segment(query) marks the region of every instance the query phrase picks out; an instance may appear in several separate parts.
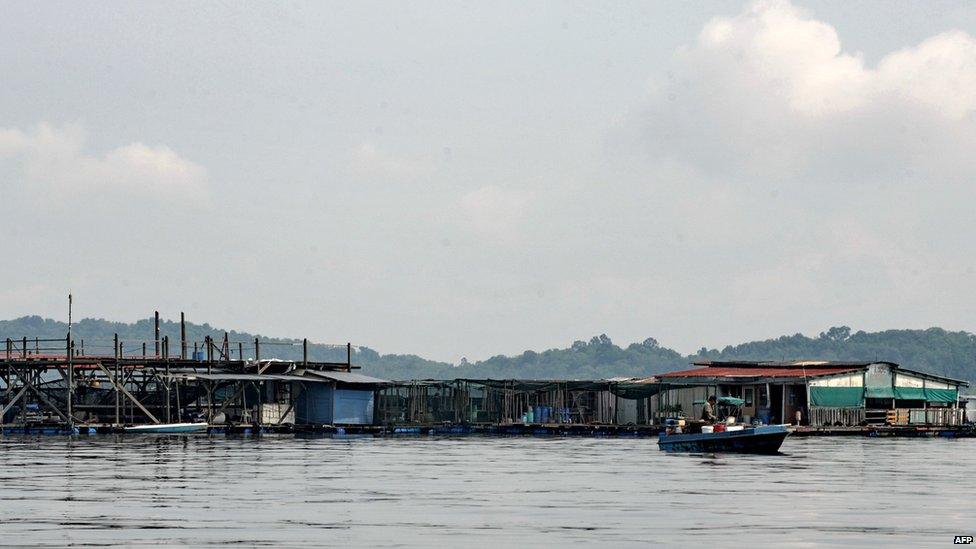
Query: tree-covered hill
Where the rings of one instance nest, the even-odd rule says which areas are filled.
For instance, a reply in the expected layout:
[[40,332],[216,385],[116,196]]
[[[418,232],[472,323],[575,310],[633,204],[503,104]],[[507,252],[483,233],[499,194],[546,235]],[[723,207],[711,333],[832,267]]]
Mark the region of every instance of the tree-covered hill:
[[[815,359],[830,360],[889,360],[908,368],[966,380],[976,381],[976,335],[966,332],[950,332],[937,327],[924,330],[889,330],[871,333],[860,331],[854,333],[847,327],[833,327],[813,338],[798,334],[717,349],[702,348],[695,355],[685,356],[660,344],[653,338],[623,347],[616,345],[604,334],[586,341],[576,341],[567,348],[524,352],[515,356],[498,355],[482,361],[457,365],[425,359],[415,355],[382,354],[368,347],[356,346],[353,361],[366,374],[389,379],[509,378],[536,379],[590,379],[644,376],[687,367],[689,362],[702,359],[724,360],[731,359],[767,360]],[[113,334],[129,342],[153,340],[153,320],[147,319],[132,323],[113,322],[100,319],[85,319],[73,324],[75,340],[85,339],[87,354],[111,354]],[[63,338],[67,330],[65,323],[33,316],[0,322],[0,339],[30,337]],[[271,338],[243,332],[228,331],[230,342],[244,342],[245,346],[257,336],[263,341],[262,357],[301,358],[301,339]],[[345,347],[310,343],[309,354],[312,360],[345,360]],[[221,341],[225,332],[206,324],[187,323],[188,340],[201,342],[206,335]],[[179,322],[162,321],[161,334],[170,337],[173,351],[179,340]]]

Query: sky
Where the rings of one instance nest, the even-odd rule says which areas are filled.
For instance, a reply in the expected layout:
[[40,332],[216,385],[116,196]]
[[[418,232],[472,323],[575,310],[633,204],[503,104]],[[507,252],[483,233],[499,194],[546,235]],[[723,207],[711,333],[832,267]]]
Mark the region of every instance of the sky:
[[64,320],[69,289],[75,295],[75,316],[127,321],[161,315],[271,336],[305,337],[324,344],[345,342],[450,361],[558,347],[605,332],[620,345],[651,337],[682,352],[795,333],[815,334],[837,324],[865,330],[938,326],[973,332],[976,320],[976,4],[935,0],[928,2],[278,2],[274,3],[0,2],[0,237],[6,248],[0,273],[0,319],[35,314]]

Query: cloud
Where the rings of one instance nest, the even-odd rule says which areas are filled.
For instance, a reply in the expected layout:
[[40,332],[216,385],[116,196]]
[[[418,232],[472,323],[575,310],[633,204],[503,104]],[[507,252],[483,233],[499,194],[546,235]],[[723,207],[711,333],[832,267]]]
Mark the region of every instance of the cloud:
[[458,204],[464,225],[481,237],[504,241],[514,240],[519,232],[519,226],[535,196],[533,191],[517,189],[508,189],[495,185],[489,185],[468,193],[461,197]]
[[642,122],[643,139],[655,156],[685,162],[707,172],[746,176],[774,176],[797,182],[808,176],[840,182],[927,177],[959,178],[958,168],[963,165],[969,178],[976,170],[969,151],[976,141],[976,39],[962,31],[949,31],[887,55],[871,68],[861,54],[845,52],[835,28],[786,1],[756,1],[737,16],[712,19],[704,27],[695,42],[677,53],[674,66],[667,76],[653,81],[653,93]]
[[0,128],[0,166],[11,170],[10,184],[15,185],[14,190],[40,194],[48,199],[117,193],[132,198],[190,203],[209,198],[209,187],[206,170],[199,165],[183,158],[167,146],[150,146],[137,142],[115,148],[100,156],[86,152],[87,137],[82,127],[77,125],[58,127],[43,123],[28,132],[15,128]]

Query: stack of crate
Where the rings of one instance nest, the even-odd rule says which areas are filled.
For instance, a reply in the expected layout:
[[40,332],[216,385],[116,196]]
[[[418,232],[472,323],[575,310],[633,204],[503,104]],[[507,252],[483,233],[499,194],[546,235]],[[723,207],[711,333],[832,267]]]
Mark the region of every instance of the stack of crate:
[[887,411],[886,424],[893,425],[909,425],[909,409],[895,409]]
[[270,425],[295,424],[295,415],[294,408],[284,403],[263,403],[255,407],[255,417],[257,417],[262,425]]

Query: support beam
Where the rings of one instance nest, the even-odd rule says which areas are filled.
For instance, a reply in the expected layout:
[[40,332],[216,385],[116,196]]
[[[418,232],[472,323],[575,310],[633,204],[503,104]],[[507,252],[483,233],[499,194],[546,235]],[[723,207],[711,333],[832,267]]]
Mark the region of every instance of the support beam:
[[0,424],[2,424],[2,419],[9,410],[25,395],[28,390],[28,388],[26,384],[15,396],[0,412]]
[[100,362],[96,362],[95,365],[104,372],[116,389],[121,392],[137,407],[150,418],[150,420],[157,424],[162,423],[150,411],[123,386],[120,386],[115,376]]
[[290,402],[288,407],[283,414],[281,414],[276,424],[277,425],[281,425],[284,421],[287,416],[294,408],[297,400],[305,391],[305,383],[298,383],[299,388],[299,392],[297,394],[292,394],[292,388],[295,386],[289,387],[289,398]]
[[214,415],[218,415],[223,412],[229,407],[235,403],[244,393],[248,384],[253,384],[253,382],[245,381],[241,383],[241,385],[237,392],[230,398],[224,401],[221,406]]
[[27,376],[25,376],[18,370],[14,368],[15,373],[21,380],[24,383],[25,389],[29,389],[41,399],[43,403],[53,410],[61,418],[70,425],[73,425],[73,421],[64,413],[41,391],[31,383]]

